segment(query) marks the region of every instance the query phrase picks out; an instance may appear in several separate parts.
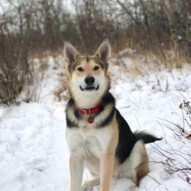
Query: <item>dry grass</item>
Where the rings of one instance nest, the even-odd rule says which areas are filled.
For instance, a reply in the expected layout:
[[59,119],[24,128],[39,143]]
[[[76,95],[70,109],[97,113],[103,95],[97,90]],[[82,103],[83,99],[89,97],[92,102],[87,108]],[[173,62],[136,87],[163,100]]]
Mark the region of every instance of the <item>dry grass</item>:
[[59,48],[60,49],[50,50],[52,51],[43,50],[39,51],[38,49],[38,51],[34,51],[30,52],[29,59],[31,60],[35,58],[42,59],[46,58],[47,57],[52,57],[56,59],[58,57],[63,56],[63,49]]
[[[170,50],[163,49],[160,54],[156,54],[150,51],[136,51],[127,47],[124,51],[121,51],[117,54],[113,52],[112,59],[110,65],[110,74],[112,81],[113,86],[117,79],[122,77],[115,74],[119,73],[123,75],[128,75],[131,79],[136,80],[137,77],[148,75],[154,71],[160,71],[164,66],[171,69],[176,67],[180,68],[186,63],[188,63],[188,59],[185,55],[174,49],[168,49]],[[39,85],[39,82],[44,80],[44,77],[48,69],[48,58],[52,58],[55,63],[54,69],[58,71],[58,75],[57,80],[60,85],[57,87],[53,93],[55,97],[55,100],[59,101],[64,100],[68,100],[70,96],[69,95],[67,85],[68,82],[66,68],[66,64],[64,63],[63,52],[60,48],[60,50],[49,52],[37,52],[30,54],[29,58],[31,74],[32,76],[25,81],[23,87],[23,91],[25,92],[26,98],[23,100],[27,102],[34,101],[38,101],[40,96],[41,89],[44,88]],[[35,63],[35,60],[38,60],[38,64]],[[116,73],[113,67],[118,70]]]
[[57,101],[65,100],[65,101],[69,99],[70,97],[68,89],[68,78],[66,66],[66,63],[63,63],[64,71],[66,73],[62,73],[60,74],[62,75],[58,76],[58,80],[60,85],[54,92],[54,95]]
[[[112,60],[112,64],[121,66],[124,72],[126,72],[136,77],[136,76],[145,75],[146,73],[158,70],[161,70],[163,67],[171,69],[176,68],[181,68],[186,64],[190,63],[190,58],[188,57],[179,50],[173,48],[169,49],[161,49],[157,54],[151,51],[145,50],[138,50],[138,51],[128,48],[127,48],[122,51],[116,54],[112,54],[114,55],[114,59]],[[129,65],[127,62],[128,59],[131,63]]]

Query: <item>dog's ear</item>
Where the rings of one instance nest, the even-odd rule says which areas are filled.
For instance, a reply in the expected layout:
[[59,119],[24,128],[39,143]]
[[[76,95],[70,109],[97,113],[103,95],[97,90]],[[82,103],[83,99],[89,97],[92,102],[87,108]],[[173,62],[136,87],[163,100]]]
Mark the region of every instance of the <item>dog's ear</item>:
[[75,47],[69,43],[67,42],[65,42],[64,45],[64,57],[68,63],[69,64],[71,64],[75,62],[76,60],[77,55],[79,54]]
[[104,40],[98,48],[95,54],[98,56],[100,60],[105,61],[109,60],[111,55],[111,47],[108,39],[107,39],[105,40]]

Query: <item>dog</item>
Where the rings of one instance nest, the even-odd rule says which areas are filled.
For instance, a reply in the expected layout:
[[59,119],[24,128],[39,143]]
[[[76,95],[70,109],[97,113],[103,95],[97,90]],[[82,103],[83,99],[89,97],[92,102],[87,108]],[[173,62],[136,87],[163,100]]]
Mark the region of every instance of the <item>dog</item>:
[[[64,45],[64,56],[67,63],[68,81],[69,90],[71,97],[66,106],[66,121],[67,125],[66,130],[66,139],[70,152],[69,167],[70,165],[71,186],[70,191],[79,191],[92,190],[95,185],[100,185],[100,191],[109,191],[112,178],[131,178],[135,185],[139,186],[140,180],[149,173],[148,156],[144,144],[154,142],[161,139],[144,132],[132,132],[128,124],[115,106],[115,99],[109,91],[110,87],[110,81],[108,73],[108,67],[111,54],[111,47],[109,42],[107,39],[101,43],[94,55],[90,56],[83,55],[78,52],[74,46],[67,42]],[[95,178],[81,186],[82,182],[83,173],[85,166]]]

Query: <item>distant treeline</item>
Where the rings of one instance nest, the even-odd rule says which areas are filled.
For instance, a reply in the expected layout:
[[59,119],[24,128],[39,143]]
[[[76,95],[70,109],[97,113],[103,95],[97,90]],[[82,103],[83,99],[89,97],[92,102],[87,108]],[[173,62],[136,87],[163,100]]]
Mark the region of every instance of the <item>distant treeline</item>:
[[15,0],[7,0],[12,3],[12,10],[7,12],[0,16],[0,30],[1,36],[8,33],[20,39],[31,51],[44,50],[53,50],[62,48],[65,40],[69,41],[79,47],[84,51],[88,52],[95,48],[104,38],[109,38],[116,50],[116,51],[126,46],[137,49],[141,48],[146,49],[157,49],[161,47],[180,46],[188,53],[190,53],[191,41],[191,0],[119,0],[71,0],[71,3],[75,11],[70,12],[64,5],[62,0],[20,0],[14,5]]

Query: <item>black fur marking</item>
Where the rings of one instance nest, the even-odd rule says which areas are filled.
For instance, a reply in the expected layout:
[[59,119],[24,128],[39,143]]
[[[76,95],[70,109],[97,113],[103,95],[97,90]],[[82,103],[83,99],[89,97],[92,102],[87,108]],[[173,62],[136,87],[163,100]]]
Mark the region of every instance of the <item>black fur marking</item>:
[[119,133],[118,144],[116,150],[116,156],[118,159],[118,161],[120,164],[124,162],[129,156],[134,146],[137,141],[137,139],[135,135],[132,132],[128,124],[125,120],[121,115],[120,113],[116,108],[116,117],[118,124]]
[[110,114],[105,120],[100,122],[99,125],[96,126],[99,128],[103,127],[111,123],[112,120],[115,112],[115,109],[113,108]]
[[68,129],[69,128],[73,128],[73,127],[77,128],[78,126],[75,122],[71,121],[66,115],[66,121]]
[[68,102],[66,107],[73,107],[74,105],[74,100],[71,98]]
[[79,120],[81,117],[82,119],[82,117],[76,108],[75,107],[74,113],[75,117]]
[[[109,104],[113,104],[111,105],[115,106],[115,100],[112,94],[108,92],[102,99],[103,101],[102,107],[103,105],[104,107]],[[100,107],[100,112],[103,111],[103,110],[102,111]],[[101,108],[103,109],[105,108]]]
[[71,98],[68,102],[66,108],[66,119],[67,127],[69,128],[73,128],[73,127],[77,128],[78,126],[78,124],[73,121],[71,121],[67,115],[67,109],[69,109],[69,108],[74,111],[74,114],[77,119],[79,119],[81,117],[75,106],[75,103],[73,99]]
[[143,144],[151,143],[157,141],[162,140],[162,138],[158,138],[155,136],[151,134],[147,133],[143,131],[137,132],[137,131],[134,133],[138,140],[139,138],[141,140],[145,143]]
[[68,102],[66,108],[71,108],[74,112],[74,114],[77,119],[81,118],[81,116],[78,111],[75,105],[75,103],[73,99],[71,98]]
[[115,100],[111,93],[108,92],[103,98],[102,97],[103,102],[101,106],[98,114],[94,116],[96,117],[98,115],[102,115],[103,110],[104,112],[105,107],[109,105],[109,104],[114,106],[113,107],[113,108],[108,116],[108,117],[105,118],[105,120],[100,122],[96,127],[98,128],[102,128],[107,125],[112,121],[115,111]]

